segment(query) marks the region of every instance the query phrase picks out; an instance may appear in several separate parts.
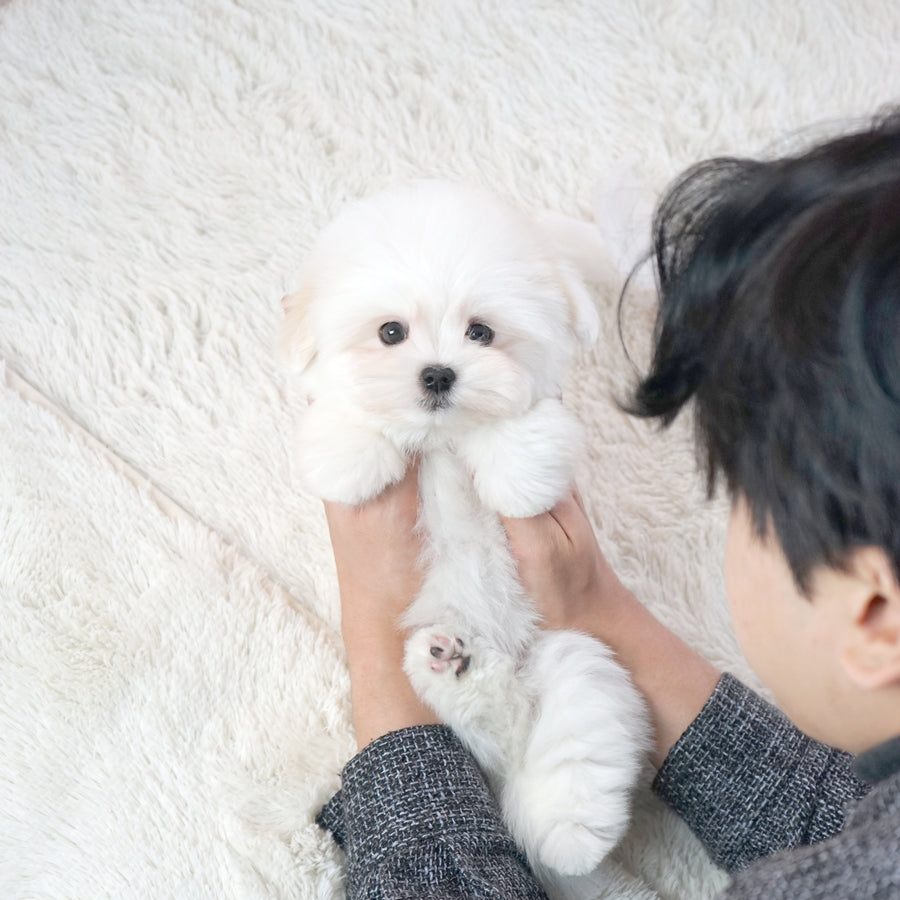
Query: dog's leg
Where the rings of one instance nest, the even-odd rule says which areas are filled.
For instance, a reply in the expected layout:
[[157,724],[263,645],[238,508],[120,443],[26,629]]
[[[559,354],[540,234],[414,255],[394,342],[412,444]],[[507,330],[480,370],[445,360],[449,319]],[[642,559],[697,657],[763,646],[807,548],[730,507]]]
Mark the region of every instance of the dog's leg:
[[503,792],[503,805],[511,830],[520,837],[532,862],[569,875],[580,875],[592,871],[623,836],[630,818],[630,795],[640,771],[649,739],[649,728],[643,702],[627,675],[603,644],[576,632],[542,632],[534,646],[523,674],[538,700],[532,729],[520,766],[512,772]]
[[491,649],[448,625],[436,625],[416,630],[407,641],[404,668],[418,694],[457,734],[492,780],[509,769],[517,744],[520,749],[526,737],[530,712],[527,697],[517,676],[515,660],[509,656]]
[[577,449],[580,445],[577,423],[568,411],[556,399],[544,399],[523,416],[490,424],[470,431],[458,438],[458,452],[472,473],[475,489],[484,505],[502,515],[513,517],[530,517],[550,509],[565,493],[573,479]]
[[401,479],[407,467],[407,461],[397,448],[380,432],[352,423],[345,411],[327,409],[324,404],[314,404],[306,410],[299,423],[296,440],[296,460],[307,490],[323,499],[353,505],[358,505],[377,496],[389,485]]

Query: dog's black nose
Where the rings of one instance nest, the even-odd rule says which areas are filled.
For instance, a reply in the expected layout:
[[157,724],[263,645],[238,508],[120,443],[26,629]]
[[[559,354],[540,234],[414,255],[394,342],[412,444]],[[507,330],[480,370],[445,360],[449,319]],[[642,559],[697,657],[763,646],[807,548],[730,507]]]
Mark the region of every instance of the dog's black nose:
[[421,371],[420,375],[420,379],[423,386],[427,391],[436,395],[440,395],[448,391],[452,386],[456,379],[456,375],[453,369],[446,367],[428,366]]

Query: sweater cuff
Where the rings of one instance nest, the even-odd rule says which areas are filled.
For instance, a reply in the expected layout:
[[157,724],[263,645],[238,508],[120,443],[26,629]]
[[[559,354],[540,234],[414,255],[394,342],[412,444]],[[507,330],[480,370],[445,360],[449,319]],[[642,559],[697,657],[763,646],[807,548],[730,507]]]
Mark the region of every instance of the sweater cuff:
[[[812,771],[820,771],[827,763],[829,749],[815,743],[798,731],[782,713],[732,676],[724,673],[701,712],[670,751],[653,782],[653,790],[683,818],[704,844],[715,863],[732,872],[746,867],[753,859],[774,849],[758,845],[761,832],[758,820],[763,811],[791,799],[779,796],[785,792],[801,762]],[[821,755],[821,761],[810,758]]]
[[316,817],[317,824],[330,831],[339,845],[358,859],[377,866],[386,848],[458,834],[472,841],[486,834],[495,836],[499,815],[498,808],[480,770],[449,727],[441,725],[427,725],[402,729],[377,738],[349,762],[342,773],[342,788]]

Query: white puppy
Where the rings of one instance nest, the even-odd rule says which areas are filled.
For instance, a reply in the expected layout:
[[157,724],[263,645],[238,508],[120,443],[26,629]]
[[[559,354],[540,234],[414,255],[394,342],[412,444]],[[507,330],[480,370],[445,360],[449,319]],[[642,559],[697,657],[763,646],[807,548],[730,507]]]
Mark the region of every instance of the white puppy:
[[325,231],[309,257],[299,290],[286,297],[282,347],[299,372],[309,403],[300,422],[297,455],[308,489],[324,499],[360,505],[402,477],[412,457],[419,457],[420,523],[427,537],[425,586],[407,613],[406,624],[417,628],[407,644],[406,670],[416,690],[457,733],[490,778],[510,830],[534,866],[568,874],[589,873],[621,838],[629,819],[630,797],[647,743],[646,713],[637,692],[606,646],[580,633],[539,630],[535,606],[520,586],[499,516],[529,517],[550,509],[570,487],[580,446],[579,427],[558,399],[575,348],[597,338],[597,314],[577,271],[551,248],[563,241],[579,242],[579,228],[553,218],[538,223],[474,189],[437,180],[395,188],[347,208]]

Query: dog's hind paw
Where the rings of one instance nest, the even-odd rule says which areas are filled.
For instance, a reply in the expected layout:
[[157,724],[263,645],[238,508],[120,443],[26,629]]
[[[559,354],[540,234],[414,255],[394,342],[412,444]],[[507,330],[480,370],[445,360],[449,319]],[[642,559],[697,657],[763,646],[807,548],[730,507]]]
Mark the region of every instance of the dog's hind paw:
[[408,674],[415,679],[423,674],[434,673],[440,676],[450,672],[458,678],[468,671],[471,663],[471,654],[467,647],[467,641],[453,634],[453,629],[445,626],[436,626],[431,628],[423,628],[414,633],[408,641],[406,653],[406,665]]
[[432,658],[430,665],[432,671],[440,674],[451,670],[457,678],[467,671],[471,662],[471,656],[465,652],[465,643],[460,638],[438,634],[431,634],[429,651]]

